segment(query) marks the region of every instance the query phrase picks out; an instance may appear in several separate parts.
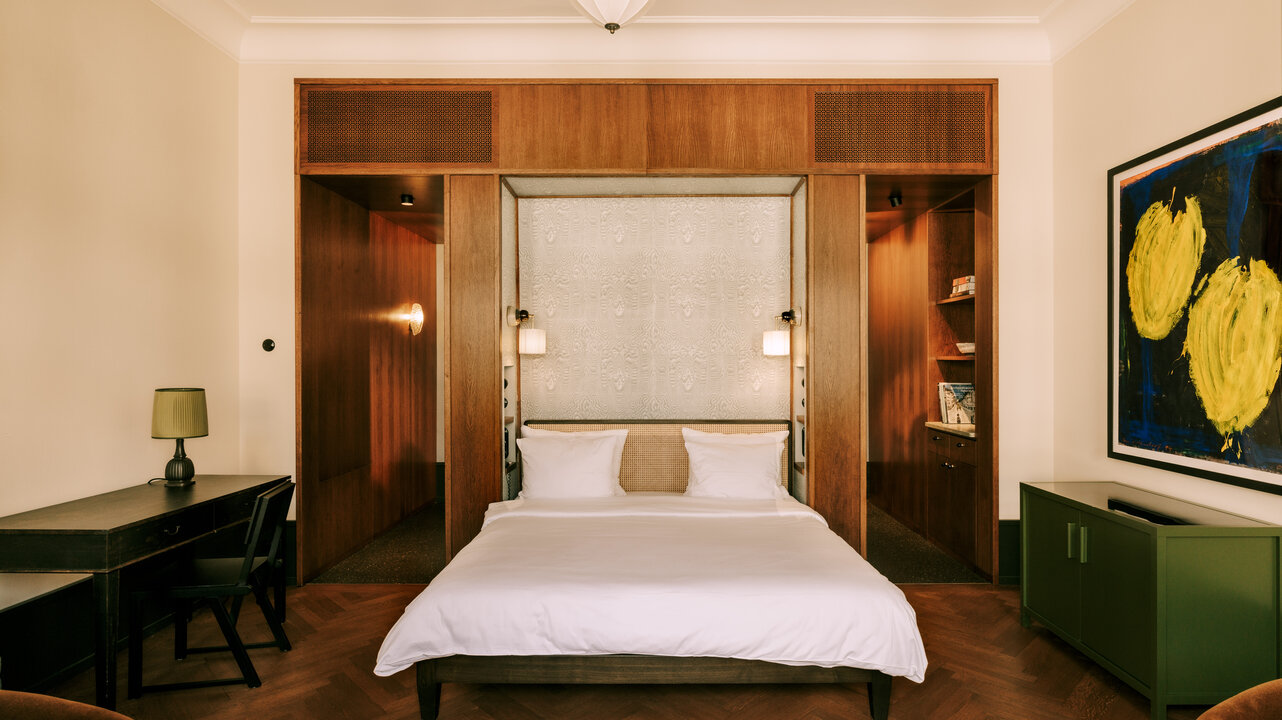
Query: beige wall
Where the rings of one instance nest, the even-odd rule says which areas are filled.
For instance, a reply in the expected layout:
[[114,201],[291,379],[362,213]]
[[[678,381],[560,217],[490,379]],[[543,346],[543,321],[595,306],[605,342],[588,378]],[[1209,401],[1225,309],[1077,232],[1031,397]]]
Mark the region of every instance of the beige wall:
[[1107,458],[1107,381],[1106,359],[1107,248],[1105,191],[1107,170],[1282,93],[1282,6],[1275,0],[1139,0],[1054,65],[1054,288],[1054,373],[1055,477],[1059,480],[1116,480],[1282,523],[1282,498]]
[[0,515],[133,485],[161,474],[175,443],[149,438],[152,389],[165,386],[204,386],[208,393],[210,436],[186,443],[198,473],[237,471],[241,412],[237,390],[237,284],[236,63],[146,0],[85,0],[53,3],[0,0],[0,408]]
[[[461,77],[731,77],[859,78],[866,77],[996,77],[999,81],[1000,152],[999,207],[1000,418],[1001,432],[1002,517],[1016,517],[1019,480],[1050,479],[1052,472],[1052,405],[1045,390],[1049,374],[1046,349],[1052,344],[1050,267],[1051,263],[1051,68],[1047,65],[908,65],[904,64],[792,65],[500,65],[296,65],[244,64],[240,71],[240,209],[241,393],[244,406],[242,455],[246,471],[294,465],[294,423],[293,338],[294,287],[293,78],[346,77],[435,78]],[[258,348],[263,337],[276,337],[279,349],[269,357]]]

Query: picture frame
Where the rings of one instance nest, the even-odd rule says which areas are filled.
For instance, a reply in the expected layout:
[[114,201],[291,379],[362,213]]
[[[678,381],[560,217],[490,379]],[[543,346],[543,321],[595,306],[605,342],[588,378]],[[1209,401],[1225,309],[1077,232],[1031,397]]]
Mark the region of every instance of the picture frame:
[[1277,387],[1282,358],[1282,193],[1282,100],[1281,96],[1113,168],[1108,171],[1108,457],[1282,495],[1282,388]]

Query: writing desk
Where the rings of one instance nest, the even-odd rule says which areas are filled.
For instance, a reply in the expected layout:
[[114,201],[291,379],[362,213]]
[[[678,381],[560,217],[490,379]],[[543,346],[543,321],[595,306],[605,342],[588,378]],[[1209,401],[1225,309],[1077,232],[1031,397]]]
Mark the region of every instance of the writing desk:
[[194,485],[186,488],[168,488],[161,484],[143,484],[0,518],[0,571],[33,572],[87,572],[93,575],[95,614],[95,680],[97,705],[114,710],[117,680],[116,649],[119,634],[120,572],[123,567],[181,546],[250,518],[256,496],[291,477],[287,475],[196,475]]

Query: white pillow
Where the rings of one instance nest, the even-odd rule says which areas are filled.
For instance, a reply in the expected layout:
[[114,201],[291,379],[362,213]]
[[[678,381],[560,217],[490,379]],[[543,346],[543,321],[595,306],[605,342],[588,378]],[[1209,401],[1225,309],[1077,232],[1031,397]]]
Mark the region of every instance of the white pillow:
[[535,499],[556,498],[583,498],[606,497],[624,494],[611,471],[615,439],[610,437],[592,438],[552,437],[532,437],[517,439],[522,461],[522,489],[518,497]]
[[[619,478],[624,447],[628,430],[624,429],[572,432],[533,428],[524,425],[521,429],[521,437],[555,437],[596,438],[607,437],[614,438],[616,442],[612,463],[612,474],[617,484]],[[620,486],[618,494],[624,494]]]
[[715,497],[753,499],[770,499],[783,497],[785,493],[780,483],[780,456],[784,449],[783,442],[736,443],[708,442],[689,438],[685,443],[689,458],[690,474],[686,495],[698,497]]
[[781,442],[786,442],[789,431],[784,430],[761,433],[732,433],[728,434],[705,432],[686,427],[682,427],[683,438],[687,441],[694,440],[707,443],[718,442],[738,445],[743,444],[757,444]]

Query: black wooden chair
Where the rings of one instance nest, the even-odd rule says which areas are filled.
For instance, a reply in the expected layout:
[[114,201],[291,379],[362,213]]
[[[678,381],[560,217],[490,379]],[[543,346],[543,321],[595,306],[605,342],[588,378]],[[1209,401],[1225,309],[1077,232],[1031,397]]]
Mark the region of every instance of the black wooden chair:
[[[244,557],[192,559],[161,571],[132,592],[128,616],[129,634],[128,698],[138,697],[145,691],[172,690],[244,683],[253,689],[262,683],[247,653],[248,648],[275,647],[287,652],[291,646],[281,623],[283,616],[269,601],[267,587],[278,588],[278,603],[283,574],[281,555],[284,526],[295,483],[286,482],[258,496],[247,532]],[[243,677],[143,686],[142,681],[142,609],[147,598],[157,596],[171,601],[174,611],[175,659],[183,659],[190,653],[231,650]],[[203,603],[210,607],[227,643],[223,646],[187,648],[187,623],[193,608]],[[274,638],[271,642],[244,644],[235,628],[244,597],[254,595]],[[230,613],[225,604],[229,597],[232,607]]]

